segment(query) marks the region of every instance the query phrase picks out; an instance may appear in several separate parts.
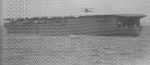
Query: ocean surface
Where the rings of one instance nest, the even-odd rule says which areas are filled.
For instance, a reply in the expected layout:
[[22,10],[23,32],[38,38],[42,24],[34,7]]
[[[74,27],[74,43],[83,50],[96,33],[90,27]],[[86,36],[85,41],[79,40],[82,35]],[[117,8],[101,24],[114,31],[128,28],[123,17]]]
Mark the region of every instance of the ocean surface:
[[150,26],[145,26],[142,31],[141,35],[138,37],[133,37],[125,36],[127,37],[107,36],[89,36],[83,35],[77,36],[79,35],[61,36],[47,36],[29,35],[9,35],[7,34],[2,37],[4,37],[6,38],[3,38],[2,51],[3,62],[1,62],[5,65],[150,65]]

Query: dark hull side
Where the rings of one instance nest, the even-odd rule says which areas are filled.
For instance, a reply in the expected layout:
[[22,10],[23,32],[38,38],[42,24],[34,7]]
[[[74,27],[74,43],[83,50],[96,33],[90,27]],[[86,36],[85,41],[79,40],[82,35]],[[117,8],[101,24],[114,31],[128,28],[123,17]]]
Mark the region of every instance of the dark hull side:
[[[28,19],[25,21],[18,21],[7,23],[4,25],[7,30],[7,33],[12,34],[36,34],[44,36],[56,36],[73,35],[87,35],[104,36],[139,36],[142,28],[138,27],[141,25],[139,24],[138,26],[130,28],[119,28],[118,24],[119,20],[118,21],[118,16],[114,16],[110,15],[112,16],[85,16],[69,18],[60,18],[52,19],[54,18],[47,19],[43,19],[46,21],[42,22],[42,20],[32,20]],[[138,21],[135,22],[140,22],[139,19],[140,18],[134,18]],[[125,20],[127,20],[126,17]],[[40,22],[37,22],[38,21]]]
[[[66,29],[62,30],[64,29],[59,30],[61,29],[54,29],[56,30],[52,29],[52,31],[50,28],[45,30],[43,29],[39,29],[35,27],[32,29],[27,29],[29,28],[25,29],[17,29],[7,28],[7,33],[10,34],[35,34],[45,36],[59,36],[74,35],[85,35],[100,36],[139,36],[141,32],[142,28],[133,28],[119,29],[118,28],[114,29],[107,29],[103,28],[106,30],[98,29],[94,29],[94,28],[90,30],[82,29],[79,28],[78,30],[72,29],[70,29],[66,31],[64,30]],[[21,26],[16,26],[19,28],[21,28]]]
[[113,33],[104,34],[104,36],[140,36],[141,30],[139,29],[140,30],[134,29],[130,30],[126,31],[128,30],[122,30],[110,31],[111,32]]
[[[79,33],[76,32],[70,33],[65,32],[67,33],[40,33],[35,35],[48,36],[61,36],[74,35],[86,35],[99,36],[140,36],[140,33],[130,31],[126,32],[122,31],[112,31],[114,32],[110,31],[108,32],[96,31],[98,32],[93,32],[81,33],[83,32]],[[16,33],[18,34],[14,33],[7,33],[10,34],[14,34],[15,35],[20,34],[18,35],[23,34],[23,35],[27,33]],[[27,36],[28,34],[31,35],[34,33],[28,33]]]

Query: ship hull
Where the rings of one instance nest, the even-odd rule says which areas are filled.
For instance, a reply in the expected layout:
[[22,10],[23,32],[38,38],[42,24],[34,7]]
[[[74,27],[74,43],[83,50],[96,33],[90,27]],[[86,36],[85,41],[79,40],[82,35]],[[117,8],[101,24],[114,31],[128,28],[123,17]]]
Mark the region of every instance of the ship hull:
[[141,32],[143,27],[139,27],[141,28],[130,28],[122,29],[118,29],[113,31],[109,31],[109,33],[107,34],[103,34],[106,36],[140,36]]
[[113,15],[93,15],[91,16],[87,16],[71,17],[55,18],[56,17],[52,18],[36,19],[26,19],[20,20],[20,19],[7,23],[4,25],[7,30],[7,33],[12,34],[35,34],[45,36],[57,36],[74,35],[87,35],[104,36],[139,36],[141,32],[142,28],[141,26],[140,28],[140,18],[145,17],[143,16],[131,16]]
[[62,30],[61,31],[58,29],[59,30],[55,29],[55,32],[50,30],[33,30],[29,31],[28,29],[28,31],[18,30],[19,31],[13,30],[8,30],[8,34],[30,34],[28,35],[33,34],[35,34],[43,36],[61,36],[76,35],[85,35],[100,36],[139,36],[141,32],[142,28],[133,28],[119,29],[115,28],[117,29],[109,30],[103,30],[103,32],[100,28],[100,30],[90,30],[92,31],[80,30],[81,29],[77,30],[72,30],[74,29],[66,31]]

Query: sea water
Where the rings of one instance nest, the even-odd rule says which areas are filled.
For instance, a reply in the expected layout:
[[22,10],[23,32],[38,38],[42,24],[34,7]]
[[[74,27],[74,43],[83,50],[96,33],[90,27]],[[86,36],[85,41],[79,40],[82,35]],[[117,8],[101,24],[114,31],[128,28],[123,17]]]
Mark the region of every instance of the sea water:
[[129,37],[105,36],[94,36],[80,35],[60,36],[49,36],[29,35],[11,35],[6,34],[5,39],[6,40],[3,44],[2,48],[3,52],[3,64],[6,65],[145,65],[143,64],[148,65],[150,64],[150,27],[146,26],[148,27],[144,27],[140,36],[138,37]]

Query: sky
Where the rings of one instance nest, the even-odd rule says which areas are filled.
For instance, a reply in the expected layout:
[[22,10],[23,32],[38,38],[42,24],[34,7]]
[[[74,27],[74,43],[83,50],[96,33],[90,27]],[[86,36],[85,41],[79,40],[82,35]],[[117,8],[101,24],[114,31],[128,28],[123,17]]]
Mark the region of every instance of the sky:
[[[91,15],[112,14],[144,14],[147,16],[141,19],[141,20],[143,24],[150,25],[150,0],[2,0],[2,12],[3,18],[13,17],[11,18],[20,17],[28,17],[45,16],[64,16],[77,15],[75,16],[82,15]],[[93,11],[94,12],[88,13],[81,12],[81,9],[79,8],[94,8]]]

